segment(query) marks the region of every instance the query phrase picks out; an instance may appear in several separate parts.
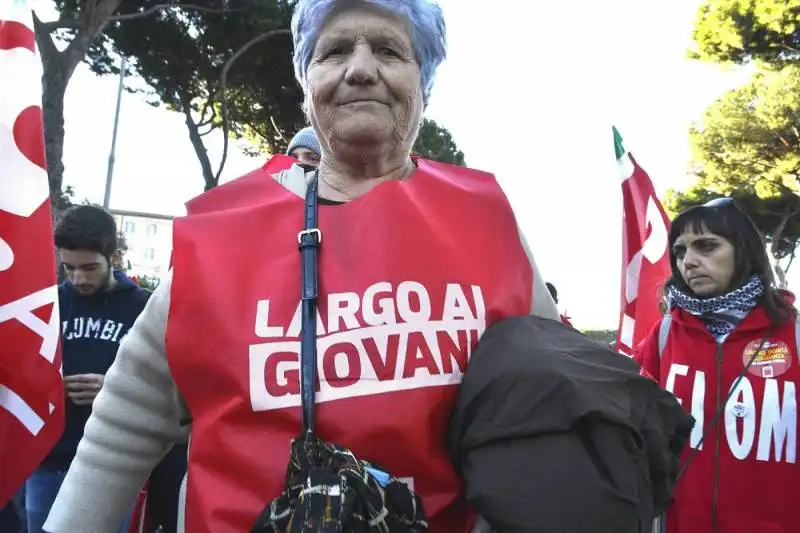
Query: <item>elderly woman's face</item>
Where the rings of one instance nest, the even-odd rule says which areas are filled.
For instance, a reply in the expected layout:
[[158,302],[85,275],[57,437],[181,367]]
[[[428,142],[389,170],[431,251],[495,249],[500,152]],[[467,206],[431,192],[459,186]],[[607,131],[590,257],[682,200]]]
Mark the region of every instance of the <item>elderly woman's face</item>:
[[325,144],[331,146],[341,143],[370,146],[382,143],[392,146],[400,145],[410,150],[421,119],[423,105],[419,67],[415,59],[407,25],[401,20],[374,8],[361,7],[336,13],[327,22],[318,40],[307,75],[308,105],[309,116]]

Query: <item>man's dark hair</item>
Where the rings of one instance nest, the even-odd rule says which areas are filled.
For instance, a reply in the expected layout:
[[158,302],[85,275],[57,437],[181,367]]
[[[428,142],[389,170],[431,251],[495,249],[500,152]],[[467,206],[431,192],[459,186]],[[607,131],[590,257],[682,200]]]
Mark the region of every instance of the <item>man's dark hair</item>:
[[116,224],[112,215],[102,208],[90,205],[73,206],[64,213],[55,230],[55,244],[57,248],[73,251],[84,250],[99,253],[109,260],[117,250],[118,245]]
[[557,291],[555,287],[552,283],[546,281],[546,285],[552,297],[556,304],[558,304],[558,295]]

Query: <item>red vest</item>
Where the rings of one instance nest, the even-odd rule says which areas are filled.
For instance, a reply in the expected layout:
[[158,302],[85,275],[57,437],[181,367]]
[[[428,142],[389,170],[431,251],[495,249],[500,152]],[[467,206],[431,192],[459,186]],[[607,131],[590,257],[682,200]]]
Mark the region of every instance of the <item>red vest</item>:
[[[512,210],[493,176],[481,172],[422,160],[409,180],[383,183],[364,196],[341,206],[320,206],[319,221],[323,236],[319,259],[320,292],[318,326],[318,430],[322,438],[344,446],[409,481],[423,499],[433,533],[467,533],[475,515],[460,497],[463,484],[451,466],[446,447],[448,420],[469,357],[485,327],[503,318],[530,313],[533,272],[522,247]],[[193,416],[186,502],[186,531],[193,533],[240,533],[249,530],[261,509],[282,491],[291,440],[300,430],[298,353],[300,269],[297,235],[302,226],[304,200],[269,177],[295,161],[278,155],[261,170],[204,194],[189,205],[190,216],[176,220],[174,228],[174,269],[167,334],[167,352],[172,374]]]

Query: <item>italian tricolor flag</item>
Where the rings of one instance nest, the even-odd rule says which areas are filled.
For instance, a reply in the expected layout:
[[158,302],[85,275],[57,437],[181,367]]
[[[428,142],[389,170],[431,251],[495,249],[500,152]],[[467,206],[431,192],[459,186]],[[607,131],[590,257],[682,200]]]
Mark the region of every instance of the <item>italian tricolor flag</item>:
[[623,250],[620,316],[616,348],[627,355],[632,355],[633,350],[661,318],[660,302],[662,285],[670,274],[669,256],[667,252],[668,242],[669,220],[656,194],[650,178],[624,146],[622,137],[617,129],[613,128],[615,153],[621,180],[623,199]]

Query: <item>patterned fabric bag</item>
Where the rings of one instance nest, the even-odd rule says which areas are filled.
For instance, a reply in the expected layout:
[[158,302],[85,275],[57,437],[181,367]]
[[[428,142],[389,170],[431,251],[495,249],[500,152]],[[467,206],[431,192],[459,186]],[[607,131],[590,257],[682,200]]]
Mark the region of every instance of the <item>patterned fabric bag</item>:
[[306,192],[305,229],[298,234],[302,271],[301,374],[301,387],[303,430],[302,435],[291,442],[291,453],[283,492],[265,508],[251,529],[252,533],[427,533],[428,526],[421,499],[406,485],[378,466],[359,459],[350,450],[322,441],[314,432],[315,383],[316,377],[316,334],[317,254],[322,235],[317,226],[317,200],[318,178],[316,173]]

